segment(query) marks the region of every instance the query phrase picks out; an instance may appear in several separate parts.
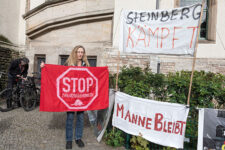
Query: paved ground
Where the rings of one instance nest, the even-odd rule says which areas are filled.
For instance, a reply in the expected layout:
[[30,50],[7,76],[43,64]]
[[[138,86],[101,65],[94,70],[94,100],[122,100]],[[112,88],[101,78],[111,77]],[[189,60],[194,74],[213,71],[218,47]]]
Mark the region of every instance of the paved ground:
[[[25,112],[22,108],[16,109],[9,112],[0,112],[0,150],[61,150],[65,149],[65,127],[66,113],[39,112],[39,107],[34,110],[29,112]],[[86,146],[81,150],[124,150],[124,147],[117,148],[113,148],[108,146],[103,143],[105,142],[98,143],[95,137],[91,128],[86,113],[85,116],[85,120],[83,140]],[[73,149],[80,149],[76,145],[73,141]]]

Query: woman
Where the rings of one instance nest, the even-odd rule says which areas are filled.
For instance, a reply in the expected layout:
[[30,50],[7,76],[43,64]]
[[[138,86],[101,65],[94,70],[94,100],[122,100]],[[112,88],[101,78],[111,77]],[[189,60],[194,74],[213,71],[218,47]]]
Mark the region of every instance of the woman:
[[[72,51],[70,55],[67,60],[65,65],[70,66],[90,66],[88,61],[87,58],[84,47],[80,45],[77,45]],[[84,147],[84,144],[82,140],[81,139],[83,134],[84,118],[84,112],[82,111],[78,112],[77,113],[76,123],[75,132],[75,141],[79,148],[80,147]],[[72,149],[73,133],[73,128],[74,116],[75,112],[67,112],[66,129],[66,149]],[[44,67],[44,63],[41,63],[41,67]]]
[[[66,62],[66,65],[71,66],[90,66],[86,55],[84,46],[78,45],[72,51],[69,57]],[[75,141],[79,148],[80,147],[84,147],[84,144],[82,140],[81,139],[83,134],[84,118],[84,112],[82,111],[78,112],[77,113],[76,125],[75,130]],[[72,149],[73,130],[74,113],[75,112],[67,112],[66,129],[66,149]]]

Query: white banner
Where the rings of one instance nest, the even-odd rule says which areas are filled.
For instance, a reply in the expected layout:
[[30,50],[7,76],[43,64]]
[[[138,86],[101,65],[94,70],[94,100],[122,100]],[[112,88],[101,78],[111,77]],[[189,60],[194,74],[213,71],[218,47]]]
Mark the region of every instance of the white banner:
[[97,141],[100,142],[102,142],[101,141],[106,129],[111,116],[112,109],[114,105],[115,96],[115,92],[114,89],[109,89],[109,107],[105,109],[91,111],[87,111],[90,123],[92,125],[94,132],[95,136],[97,137]]
[[127,133],[138,136],[141,136],[147,140],[161,145],[166,146],[178,148],[183,148],[184,136],[185,134],[186,122],[189,110],[185,105],[168,103],[166,102],[161,102],[140,98],[134,97],[121,92],[116,92],[114,109],[113,120],[112,125],[122,130]]
[[201,108],[199,111],[199,115],[198,134],[198,150],[225,150],[225,110],[223,109],[217,109],[205,108]]
[[185,54],[189,54],[193,55],[196,41],[197,30],[201,12],[201,4],[198,4],[187,7],[176,8],[168,10],[159,10],[145,11],[127,10],[123,10],[121,14],[121,25],[120,32],[121,36],[120,43],[120,50],[125,52],[144,53],[169,54],[179,54],[177,55]]

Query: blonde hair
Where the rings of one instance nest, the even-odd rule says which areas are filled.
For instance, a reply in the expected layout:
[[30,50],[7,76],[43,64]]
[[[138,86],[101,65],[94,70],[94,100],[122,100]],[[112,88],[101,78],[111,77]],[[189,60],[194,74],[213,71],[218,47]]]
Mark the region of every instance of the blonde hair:
[[86,66],[90,66],[90,65],[87,58],[86,54],[85,49],[82,45],[79,45],[75,47],[74,48],[71,53],[67,60],[66,59],[66,64],[69,66],[77,66],[77,52],[79,48],[82,48],[84,50],[84,54],[82,58],[82,61],[85,62]]

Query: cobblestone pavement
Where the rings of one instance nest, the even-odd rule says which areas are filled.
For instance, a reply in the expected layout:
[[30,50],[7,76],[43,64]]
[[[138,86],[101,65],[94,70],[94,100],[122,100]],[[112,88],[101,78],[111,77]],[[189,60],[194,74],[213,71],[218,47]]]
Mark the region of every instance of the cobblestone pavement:
[[[0,150],[61,150],[65,149],[65,132],[66,112],[39,112],[39,106],[34,110],[29,112],[25,112],[22,108],[18,108],[9,112],[0,112]],[[85,113],[85,117],[84,130],[83,140],[85,144],[85,148],[78,148],[73,141],[73,150],[77,149],[88,150],[124,150],[124,147],[117,148],[113,148],[106,145],[103,141],[99,143],[97,141],[90,126],[90,124],[88,120],[87,113]]]

